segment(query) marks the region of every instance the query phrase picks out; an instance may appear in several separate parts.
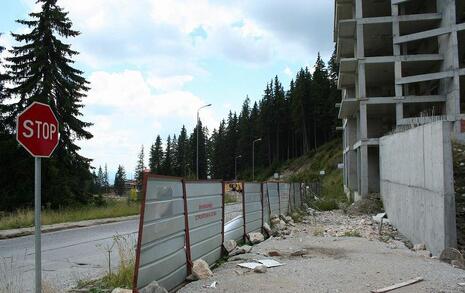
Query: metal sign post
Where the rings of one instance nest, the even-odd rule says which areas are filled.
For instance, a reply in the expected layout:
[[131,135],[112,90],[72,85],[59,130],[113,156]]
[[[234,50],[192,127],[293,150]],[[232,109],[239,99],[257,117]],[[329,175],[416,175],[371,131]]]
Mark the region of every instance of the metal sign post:
[[41,157],[35,157],[35,285],[36,293],[41,293],[41,287],[42,289],[41,282],[42,277],[41,274]]
[[17,140],[35,159],[35,179],[34,194],[35,198],[34,202],[35,208],[35,274],[35,293],[41,293],[41,281],[42,277],[41,272],[41,157],[49,158],[59,142],[59,127],[57,119],[49,105],[37,102],[34,102],[18,115],[17,122],[16,136]]

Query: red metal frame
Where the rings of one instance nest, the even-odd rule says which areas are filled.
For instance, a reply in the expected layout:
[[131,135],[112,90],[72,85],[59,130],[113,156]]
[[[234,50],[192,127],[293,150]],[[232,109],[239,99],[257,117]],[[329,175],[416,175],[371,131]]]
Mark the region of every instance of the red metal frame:
[[183,179],[179,177],[168,176],[149,173],[144,173],[143,180],[143,193],[140,210],[139,226],[138,235],[138,239],[136,247],[136,255],[134,271],[133,284],[133,293],[139,293],[137,286],[139,266],[140,264],[140,258],[141,246],[143,231],[143,227],[145,212],[146,197],[147,187],[147,182],[149,178],[172,179],[179,180]]
[[187,199],[186,186],[186,182],[183,178],[182,183],[183,194],[184,208],[185,230],[185,235],[186,257],[186,263],[187,275],[190,275],[192,272],[192,265],[193,267],[191,253],[190,236],[189,223],[188,210]]

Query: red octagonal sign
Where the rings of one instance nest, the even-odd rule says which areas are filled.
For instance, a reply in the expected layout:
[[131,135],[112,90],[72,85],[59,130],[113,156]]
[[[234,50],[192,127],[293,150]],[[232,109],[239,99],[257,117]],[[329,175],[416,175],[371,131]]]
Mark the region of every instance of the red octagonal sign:
[[17,132],[16,134],[18,142],[34,157],[50,157],[57,145],[58,145],[59,135],[58,121],[49,105],[37,102],[34,102],[21,113],[17,116]]

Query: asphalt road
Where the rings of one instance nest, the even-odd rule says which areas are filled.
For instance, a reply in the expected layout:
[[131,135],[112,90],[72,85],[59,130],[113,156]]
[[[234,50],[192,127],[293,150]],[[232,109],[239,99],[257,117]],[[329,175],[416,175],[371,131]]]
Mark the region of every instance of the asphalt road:
[[[48,283],[59,289],[67,288],[74,285],[77,281],[97,277],[108,270],[108,253],[104,249],[113,245],[113,235],[123,235],[135,241],[138,227],[138,220],[130,220],[128,221],[106,224],[95,226],[48,233],[42,235],[42,278]],[[19,292],[29,292],[33,291],[34,269],[34,236],[26,236],[12,239],[0,240],[0,283],[5,282],[5,278],[14,280]],[[117,249],[113,247],[111,255],[112,266],[116,267],[118,260]]]
[[[75,285],[78,280],[85,280],[98,277],[108,271],[108,249],[114,242],[112,238],[116,235],[122,235],[135,244],[137,236],[138,220],[130,220],[126,221],[48,233],[42,234],[42,268],[43,280],[59,289],[64,289]],[[34,284],[34,235],[10,239],[0,240],[0,292],[5,282],[13,282],[17,292],[32,292]],[[242,213],[242,204],[226,204],[225,217],[227,221]],[[114,246],[111,253],[111,264],[114,270],[118,264],[118,250]]]

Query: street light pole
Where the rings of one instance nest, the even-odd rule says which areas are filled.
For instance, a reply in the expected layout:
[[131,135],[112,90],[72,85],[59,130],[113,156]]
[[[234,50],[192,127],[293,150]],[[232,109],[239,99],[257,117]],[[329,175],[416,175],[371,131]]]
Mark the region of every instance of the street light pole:
[[254,174],[254,147],[255,143],[262,140],[261,138],[257,138],[259,139],[255,139],[252,144],[253,147],[252,150],[253,148],[252,153],[252,159],[253,163],[252,161],[253,177],[253,181],[255,181]]
[[197,135],[196,142],[196,175],[197,181],[199,178],[199,124],[200,120],[199,115],[199,111],[204,108],[211,106],[213,104],[208,104],[201,107],[197,110],[197,116],[196,137]]
[[237,182],[237,159],[242,157],[243,156],[239,155],[235,157],[235,179]]

